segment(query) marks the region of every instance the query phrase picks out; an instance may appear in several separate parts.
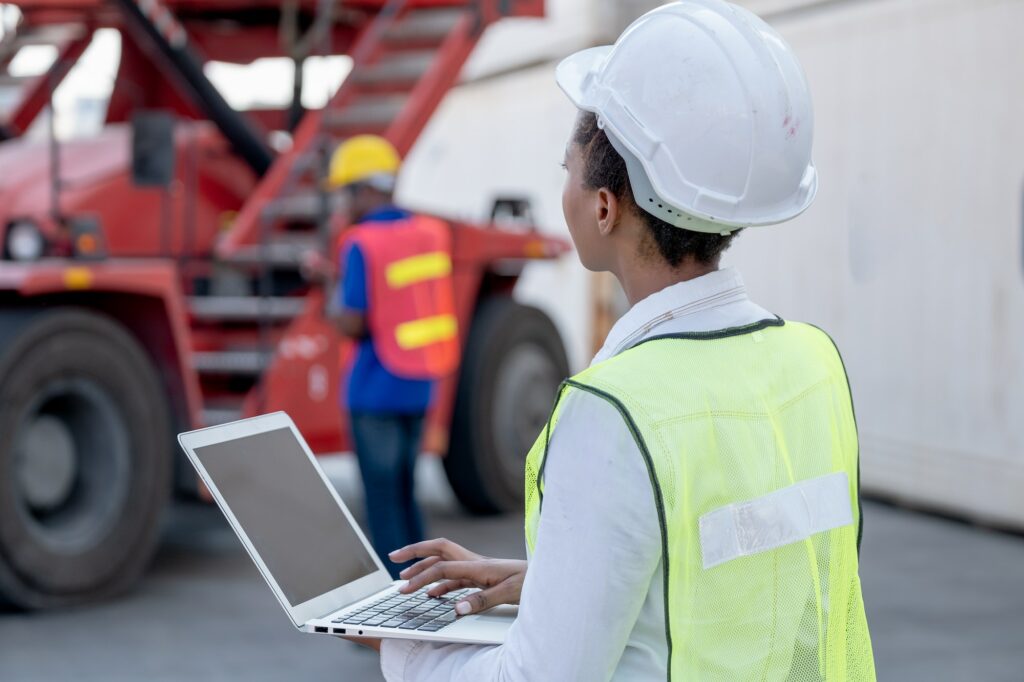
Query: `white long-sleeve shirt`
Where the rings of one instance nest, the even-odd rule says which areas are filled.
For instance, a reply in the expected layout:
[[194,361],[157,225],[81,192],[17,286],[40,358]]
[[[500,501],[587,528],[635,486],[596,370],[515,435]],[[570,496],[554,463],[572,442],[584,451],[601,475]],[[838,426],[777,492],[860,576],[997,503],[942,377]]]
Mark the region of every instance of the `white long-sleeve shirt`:
[[[451,681],[455,682],[626,681],[665,680],[668,662],[661,561],[661,539],[654,498],[646,465],[622,417],[613,406],[591,393],[570,392],[552,434],[544,474],[544,505],[516,619],[502,646],[446,645],[390,639],[381,646],[382,671],[388,682]],[[664,289],[635,304],[614,326],[593,363],[608,359],[652,335],[717,330],[750,324],[774,316],[749,300],[739,273],[725,269]]]

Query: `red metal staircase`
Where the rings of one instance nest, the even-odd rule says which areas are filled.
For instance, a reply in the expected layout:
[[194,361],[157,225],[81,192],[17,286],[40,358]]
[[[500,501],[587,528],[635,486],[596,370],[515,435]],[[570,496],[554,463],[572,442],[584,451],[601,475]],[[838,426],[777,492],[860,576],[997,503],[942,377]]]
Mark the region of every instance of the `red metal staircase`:
[[408,0],[389,0],[362,30],[350,52],[353,60],[352,71],[323,109],[308,111],[295,131],[291,149],[278,157],[219,244],[217,254],[226,260],[259,240],[260,234],[274,234],[284,222],[304,219],[311,222],[317,213],[316,182],[320,164],[315,161],[317,152],[355,134],[369,133],[384,135],[405,155],[447,92],[456,82],[463,66],[487,26],[505,15],[541,15],[543,3],[530,0],[478,0],[474,2],[431,2]]
[[[216,256],[227,266],[264,273],[296,269],[304,251],[327,248],[322,228],[329,206],[320,186],[325,153],[346,137],[364,133],[380,134],[392,141],[403,156],[409,150],[449,89],[455,84],[466,61],[486,27],[507,13],[540,15],[544,6],[536,1],[481,0],[455,3],[432,0],[387,0],[360,30],[349,52],[354,62],[350,73],[323,109],[307,111],[294,133],[292,148],[277,157],[218,245]],[[294,318],[303,312],[301,289],[290,295],[272,294],[263,287],[263,296],[246,301],[244,297],[222,296],[192,298],[193,337],[198,346],[192,360],[201,378],[204,400],[204,422],[211,424],[239,417],[250,388],[274,358],[270,350]],[[222,339],[226,311],[233,311],[237,342],[224,346],[206,347],[204,330],[211,323],[219,329],[214,338]],[[271,308],[277,316],[266,315]]]
[[[7,34],[0,42],[0,140],[17,137],[25,132],[30,124],[49,101],[51,90],[57,87],[91,41],[92,28],[82,23],[35,25],[22,21],[17,29]],[[11,64],[22,48],[48,46],[54,49],[55,59],[47,69],[37,74],[20,74],[11,72]]]

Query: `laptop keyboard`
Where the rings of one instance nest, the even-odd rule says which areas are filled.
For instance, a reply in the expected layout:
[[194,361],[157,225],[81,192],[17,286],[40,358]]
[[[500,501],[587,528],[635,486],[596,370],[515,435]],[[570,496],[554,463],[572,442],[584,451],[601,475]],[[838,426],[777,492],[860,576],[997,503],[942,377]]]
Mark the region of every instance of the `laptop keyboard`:
[[439,598],[430,597],[426,593],[428,586],[410,594],[393,593],[343,617],[332,620],[331,623],[349,626],[381,627],[430,632],[435,632],[454,622],[457,617],[454,610],[455,603],[474,589],[466,589],[450,592]]

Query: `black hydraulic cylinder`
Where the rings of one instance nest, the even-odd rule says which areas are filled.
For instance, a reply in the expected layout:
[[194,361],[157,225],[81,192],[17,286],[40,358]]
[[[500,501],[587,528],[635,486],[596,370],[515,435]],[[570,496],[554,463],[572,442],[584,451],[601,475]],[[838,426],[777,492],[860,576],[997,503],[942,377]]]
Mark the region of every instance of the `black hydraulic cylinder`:
[[197,106],[219,129],[234,149],[258,175],[262,176],[270,166],[274,158],[271,151],[243,114],[233,109],[205,76],[200,61],[189,47],[185,30],[168,9],[154,0],[146,0],[142,3],[132,0],[114,0],[115,4],[121,9],[131,28],[142,33],[148,43],[154,46],[167,61]]

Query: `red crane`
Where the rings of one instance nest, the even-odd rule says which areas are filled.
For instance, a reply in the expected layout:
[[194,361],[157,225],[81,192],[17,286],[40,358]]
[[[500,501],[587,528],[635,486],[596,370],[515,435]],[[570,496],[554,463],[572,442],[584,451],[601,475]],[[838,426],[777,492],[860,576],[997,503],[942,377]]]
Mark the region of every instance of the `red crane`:
[[[172,443],[176,432],[282,408],[290,413],[318,454],[350,450],[336,382],[352,351],[329,320],[330,285],[304,277],[300,260],[309,249],[329,250],[331,199],[319,189],[328,153],[341,140],[356,133],[381,133],[406,153],[452,85],[486,27],[506,16],[542,16],[543,0],[246,0],[23,0],[18,27],[0,40],[0,253],[0,446],[0,509],[0,598],[26,608],[46,608],[105,597],[128,588],[143,571],[156,542],[159,519],[171,494],[197,494],[197,482]],[[441,384],[424,448],[442,454],[455,493],[470,511],[485,513],[515,508],[521,501],[522,459],[544,421],[558,382],[569,372],[560,336],[544,313],[513,301],[511,292],[527,260],[558,258],[567,244],[537,233],[522,200],[503,200],[494,209],[515,218],[503,227],[451,221],[457,304],[465,346],[459,373]],[[65,142],[25,134],[44,122],[54,92],[100,28],[117,29],[121,42],[118,72],[99,134]],[[295,66],[294,101],[278,110],[233,110],[203,72],[206,61],[245,63],[265,57],[289,57]],[[302,64],[317,55],[350,55],[353,69],[323,108],[302,108]],[[31,76],[9,68],[22,49],[48,45],[53,64]]]

